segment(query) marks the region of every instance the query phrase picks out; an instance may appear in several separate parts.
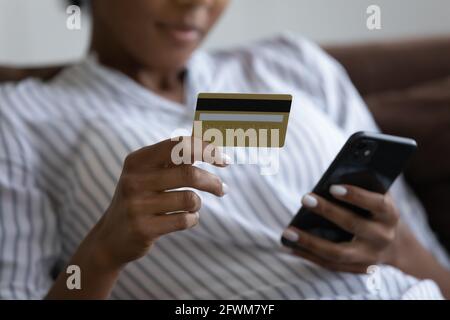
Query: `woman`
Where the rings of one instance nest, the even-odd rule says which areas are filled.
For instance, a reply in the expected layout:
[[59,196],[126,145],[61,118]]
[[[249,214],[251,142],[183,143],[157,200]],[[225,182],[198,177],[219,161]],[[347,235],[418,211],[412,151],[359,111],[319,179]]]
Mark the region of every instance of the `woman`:
[[[422,206],[401,178],[394,186],[390,197],[376,194],[351,186],[334,186],[331,191],[339,199],[370,210],[375,215],[373,220],[363,220],[309,192],[349,135],[358,130],[377,130],[375,123],[341,67],[313,45],[302,39],[287,35],[235,50],[212,53],[194,52],[227,6],[228,0],[135,0],[132,6],[124,0],[96,0],[91,3],[93,22],[92,53],[84,62],[64,70],[50,81],[29,80],[0,87],[0,193],[1,199],[0,294],[1,298],[79,298],[222,299],[379,298],[388,299],[419,298],[439,298],[450,295],[449,260],[427,225]],[[174,165],[171,160],[171,151],[176,142],[169,140],[174,130],[191,130],[197,92],[239,92],[292,93],[294,100],[286,143],[280,154],[280,171],[274,176],[260,176],[257,165],[227,165],[221,161],[212,164]],[[302,204],[356,234],[351,243],[334,244],[293,229],[284,229],[298,209],[303,194]],[[67,265],[78,265],[81,271],[81,289],[67,289]],[[300,249],[293,251],[281,250],[278,239],[281,234],[298,244]],[[367,266],[380,264],[377,275],[366,275]]]

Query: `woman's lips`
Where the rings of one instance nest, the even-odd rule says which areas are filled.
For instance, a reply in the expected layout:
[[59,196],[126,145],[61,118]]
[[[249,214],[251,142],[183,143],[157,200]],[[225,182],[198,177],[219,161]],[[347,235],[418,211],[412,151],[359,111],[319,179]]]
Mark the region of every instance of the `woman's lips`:
[[172,36],[174,38],[177,40],[185,42],[189,42],[196,41],[200,39],[200,33],[198,30],[194,29],[189,29],[173,28],[169,28],[168,31]]
[[158,23],[157,26],[172,38],[178,42],[182,42],[186,43],[200,40],[201,36],[201,32],[200,29],[192,26],[182,25],[173,25]]

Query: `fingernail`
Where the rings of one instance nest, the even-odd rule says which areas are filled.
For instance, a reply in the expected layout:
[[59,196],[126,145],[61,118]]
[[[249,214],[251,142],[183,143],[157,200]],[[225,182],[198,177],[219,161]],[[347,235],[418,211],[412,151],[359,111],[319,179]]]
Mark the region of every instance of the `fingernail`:
[[332,195],[337,196],[345,196],[347,193],[348,192],[346,188],[340,185],[332,185],[329,190]]
[[318,202],[316,198],[308,194],[302,198],[302,204],[308,207],[309,207],[313,208],[317,206]]
[[229,189],[228,185],[226,183],[222,183],[222,189],[223,195],[224,195],[228,193]]
[[282,237],[283,236],[286,239],[292,242],[297,242],[299,238],[299,237],[298,233],[290,229],[286,229],[283,233]]

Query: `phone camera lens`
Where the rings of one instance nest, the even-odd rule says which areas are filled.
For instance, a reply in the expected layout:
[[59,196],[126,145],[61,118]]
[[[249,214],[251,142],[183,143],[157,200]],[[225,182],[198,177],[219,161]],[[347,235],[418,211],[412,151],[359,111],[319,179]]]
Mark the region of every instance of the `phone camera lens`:
[[370,162],[371,158],[376,154],[376,142],[365,139],[361,141],[358,141],[352,148],[350,158],[353,163],[364,164]]
[[367,144],[363,142],[362,142],[357,145],[357,149],[360,150],[367,148]]

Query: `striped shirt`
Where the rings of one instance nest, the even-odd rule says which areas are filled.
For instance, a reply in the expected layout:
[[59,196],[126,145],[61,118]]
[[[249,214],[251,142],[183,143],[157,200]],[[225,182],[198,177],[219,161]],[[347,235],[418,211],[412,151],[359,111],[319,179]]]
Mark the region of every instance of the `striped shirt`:
[[[79,244],[109,205],[126,155],[139,148],[169,138],[176,130],[191,133],[196,95],[201,92],[291,93],[294,97],[285,146],[280,150],[279,169],[275,175],[260,175],[260,164],[232,165],[222,170],[202,163],[197,165],[220,176],[229,186],[229,193],[221,199],[199,191],[202,202],[199,225],[192,229],[167,235],[159,239],[148,255],[127,265],[112,292],[112,299],[441,299],[440,291],[433,281],[416,279],[390,266],[380,265],[376,289],[368,285],[374,275],[361,275],[333,272],[280,251],[280,235],[299,208],[302,195],[310,191],[350,135],[359,130],[378,131],[374,120],[342,68],[316,46],[301,38],[287,34],[233,50],[195,53],[187,64],[185,104],[181,105],[154,94],[119,72],[100,65],[92,55],[81,62],[64,70],[48,83],[33,79],[0,87],[0,297],[10,299],[39,299],[45,296],[54,281],[53,275],[67,263]],[[422,206],[403,180],[399,179],[391,190],[403,218],[421,242],[446,266],[450,266],[448,257],[429,228]]]

